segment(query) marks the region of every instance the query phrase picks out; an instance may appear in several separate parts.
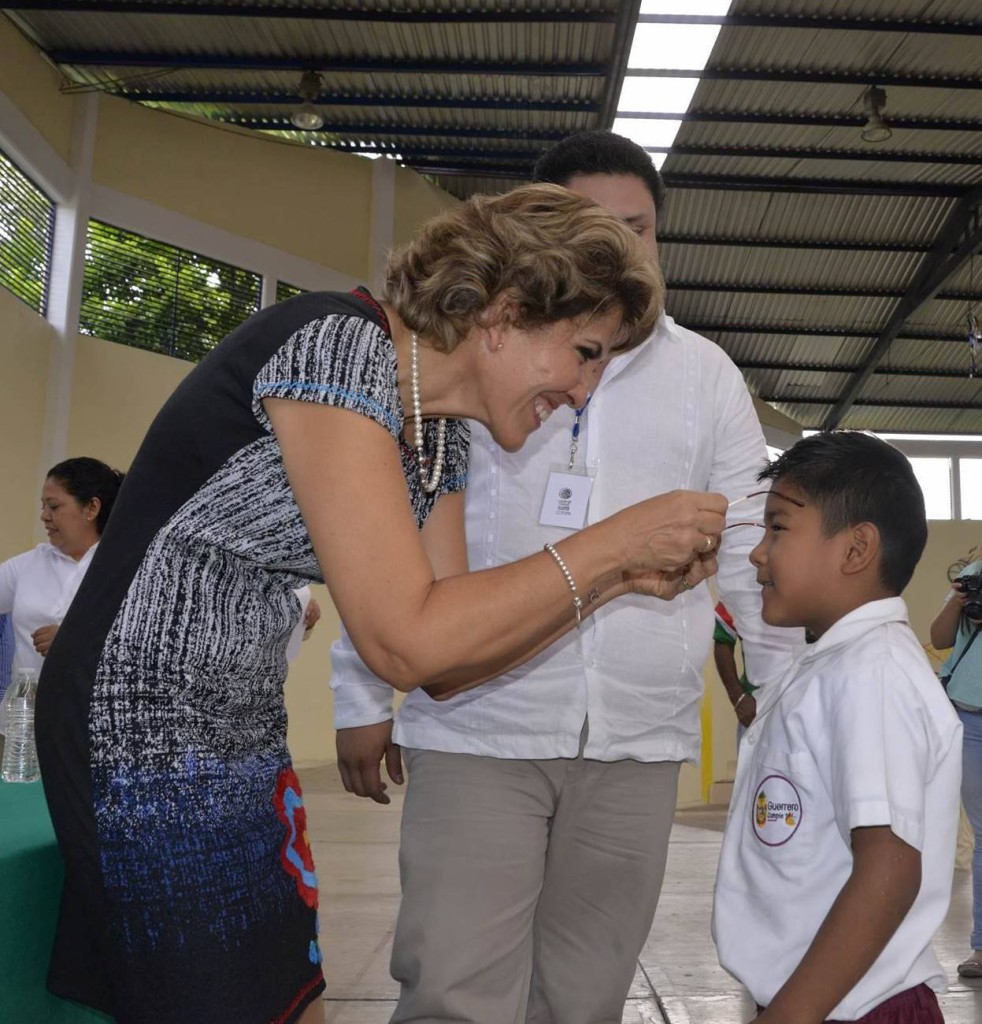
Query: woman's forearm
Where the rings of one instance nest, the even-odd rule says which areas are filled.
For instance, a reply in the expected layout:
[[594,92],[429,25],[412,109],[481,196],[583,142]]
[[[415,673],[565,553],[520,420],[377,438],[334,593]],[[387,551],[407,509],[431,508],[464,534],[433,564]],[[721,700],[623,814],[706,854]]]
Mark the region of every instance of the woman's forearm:
[[962,611],[961,603],[955,595],[946,602],[932,623],[929,632],[931,644],[937,649],[942,650],[952,647],[955,641]]

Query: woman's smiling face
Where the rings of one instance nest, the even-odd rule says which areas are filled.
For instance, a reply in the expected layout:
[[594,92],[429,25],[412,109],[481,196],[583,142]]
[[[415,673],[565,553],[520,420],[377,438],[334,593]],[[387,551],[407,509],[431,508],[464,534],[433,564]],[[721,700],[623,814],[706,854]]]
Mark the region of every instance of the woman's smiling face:
[[582,407],[595,387],[619,339],[622,318],[617,308],[593,317],[562,320],[539,329],[527,330],[505,325],[494,328],[485,390],[489,430],[502,448],[514,452],[560,406]]

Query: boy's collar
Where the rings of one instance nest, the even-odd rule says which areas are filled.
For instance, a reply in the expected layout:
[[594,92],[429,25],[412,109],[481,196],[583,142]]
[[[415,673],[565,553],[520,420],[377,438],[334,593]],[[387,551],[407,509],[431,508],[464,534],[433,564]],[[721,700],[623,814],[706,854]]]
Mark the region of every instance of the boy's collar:
[[812,660],[831,650],[848,643],[869,632],[873,627],[891,622],[910,624],[907,607],[902,597],[896,596],[867,602],[854,609],[835,622],[815,643],[807,647],[802,657],[801,661]]

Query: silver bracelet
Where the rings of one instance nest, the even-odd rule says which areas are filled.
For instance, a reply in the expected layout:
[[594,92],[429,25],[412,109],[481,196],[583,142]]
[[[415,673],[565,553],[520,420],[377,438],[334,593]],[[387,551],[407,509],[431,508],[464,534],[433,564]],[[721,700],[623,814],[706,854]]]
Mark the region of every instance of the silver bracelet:
[[736,710],[744,699],[751,695],[745,690],[732,705],[734,710]]
[[581,626],[583,601],[579,594],[575,581],[565,561],[551,543],[544,544],[544,550],[550,554],[558,566],[571,590],[577,628]]

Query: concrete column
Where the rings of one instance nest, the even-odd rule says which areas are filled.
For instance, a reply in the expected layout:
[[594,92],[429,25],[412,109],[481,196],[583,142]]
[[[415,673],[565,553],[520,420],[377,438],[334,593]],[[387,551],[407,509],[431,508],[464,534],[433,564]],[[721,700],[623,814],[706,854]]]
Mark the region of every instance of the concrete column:
[[381,157],[373,162],[370,251],[370,289],[376,294],[380,293],[384,279],[384,273],[389,251],[393,245],[394,235],[394,223],[395,163],[387,158]]
[[56,207],[53,248],[47,318],[57,332],[57,340],[52,349],[49,365],[39,476],[40,483],[52,465],[68,456],[68,434],[74,357],[78,332],[86,237],[91,197],[92,173],[98,110],[98,95],[94,93],[76,96],[69,180],[65,197]]

